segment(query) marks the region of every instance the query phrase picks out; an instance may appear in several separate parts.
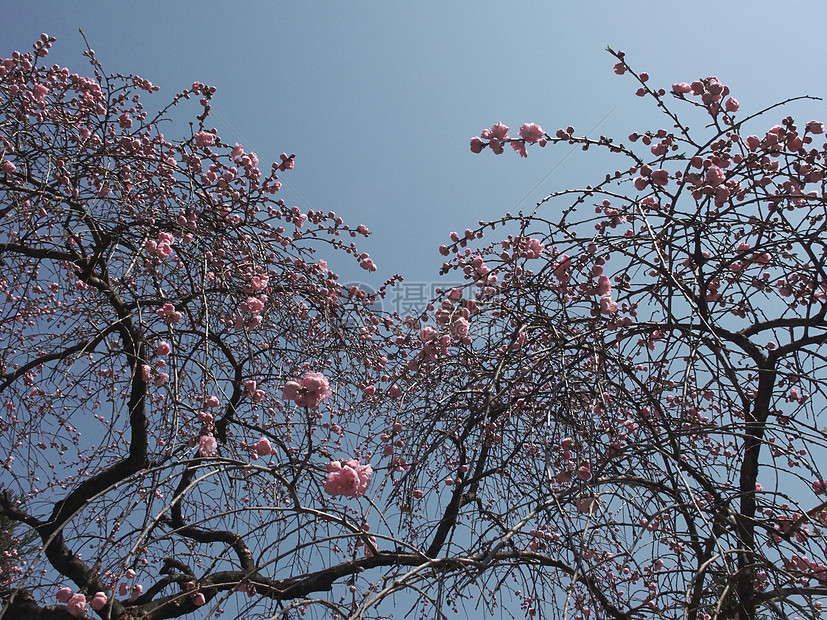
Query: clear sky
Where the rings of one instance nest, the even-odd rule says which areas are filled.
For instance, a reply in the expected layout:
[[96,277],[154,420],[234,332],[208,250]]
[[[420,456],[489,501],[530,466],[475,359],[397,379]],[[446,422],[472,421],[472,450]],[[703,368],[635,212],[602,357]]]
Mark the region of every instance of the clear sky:
[[[411,282],[434,281],[442,259],[436,250],[452,230],[461,230],[520,206],[527,209],[548,192],[600,180],[611,165],[594,153],[574,153],[556,168],[569,149],[532,149],[526,161],[509,152],[499,157],[470,154],[468,140],[498,119],[515,129],[523,122],[535,121],[551,132],[571,124],[582,134],[599,124],[594,133],[619,136],[662,126],[652,105],[634,96],[634,82],[614,75],[606,44],[625,51],[632,66],[649,72],[656,86],[717,74],[739,100],[746,113],[792,95],[827,96],[825,1],[614,1],[544,2],[435,1],[307,2],[255,1],[235,2],[142,0],[138,2],[1,0],[0,56],[28,48],[41,31],[57,37],[50,60],[86,73],[81,27],[107,71],[138,74],[163,88],[153,99],[160,105],[196,79],[219,88],[213,107],[268,164],[283,151],[297,154],[296,170],[282,176],[301,197],[284,187],[283,196],[289,204],[335,211],[353,225],[364,222],[375,234],[361,244],[379,266],[379,277],[401,272]],[[796,116],[827,120],[823,101],[795,106]],[[213,123],[227,141],[242,140],[216,116]],[[356,270],[346,270],[345,279],[368,278]],[[766,119],[769,127],[784,115],[780,113]],[[186,124],[167,135],[185,135]]]

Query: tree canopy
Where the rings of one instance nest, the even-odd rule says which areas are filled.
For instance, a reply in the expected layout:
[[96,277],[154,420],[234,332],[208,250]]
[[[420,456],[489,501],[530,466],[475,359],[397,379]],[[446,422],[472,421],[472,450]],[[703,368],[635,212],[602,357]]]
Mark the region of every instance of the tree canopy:
[[[264,170],[256,154],[223,140],[209,124],[212,87],[199,82],[156,109],[157,87],[135,75],[107,74],[90,49],[88,77],[45,62],[53,40],[44,34],[31,51],[0,60],[0,424],[3,465],[0,517],[37,537],[39,545],[2,563],[2,614],[10,618],[298,617],[363,618],[498,613],[556,618],[818,618],[827,592],[825,440],[819,417],[825,405],[824,343],[827,338],[827,254],[824,125],[787,118],[767,129],[765,119],[782,104],[749,116],[714,76],[658,90],[614,51],[616,66],[659,111],[665,125],[617,140],[524,123],[515,137],[499,122],[470,141],[474,153],[569,145],[609,151],[619,164],[589,187],[555,192],[531,210],[450,234],[442,271],[466,282],[443,293],[417,317],[383,313],[373,305],[399,278],[393,276],[375,294],[341,284],[323,256],[340,253],[372,272],[374,262],[350,240],[370,233],[330,212],[303,211],[278,198],[279,177],[295,165],[291,154]],[[176,120],[194,105],[198,111],[187,133]]]

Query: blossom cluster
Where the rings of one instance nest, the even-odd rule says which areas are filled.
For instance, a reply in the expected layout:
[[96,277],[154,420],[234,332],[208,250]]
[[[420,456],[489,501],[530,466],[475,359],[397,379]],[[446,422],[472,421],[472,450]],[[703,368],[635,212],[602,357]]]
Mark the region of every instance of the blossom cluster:
[[617,311],[618,305],[612,296],[612,288],[610,279],[605,275],[600,275],[598,279],[598,288],[599,302],[601,313],[606,314],[610,314]]
[[[545,249],[545,245],[538,239],[531,237],[521,235],[516,237],[501,241],[501,244],[504,251],[511,250],[514,258],[539,259]],[[509,259],[508,255],[504,253],[501,257],[505,260]]]
[[163,232],[159,232],[158,239],[147,241],[145,248],[148,255],[151,257],[162,259],[169,257],[173,252],[172,245],[176,239],[173,234]]
[[253,330],[259,327],[262,323],[263,319],[260,313],[264,310],[265,305],[268,300],[268,295],[260,294],[257,296],[250,296],[243,302],[238,305],[239,314],[231,316],[224,320],[225,325],[230,326],[235,329],[240,330],[245,328]]
[[253,447],[253,451],[255,458],[267,456],[271,455],[276,454],[276,450],[272,446],[271,442],[266,438],[262,437]]
[[[730,94],[730,89],[719,81],[717,77],[712,76],[704,79],[695,80],[691,83],[682,82],[673,84],[672,89],[673,94],[682,97],[688,94],[695,96],[700,96],[703,104],[709,110],[710,114],[715,115],[721,110],[721,101]],[[737,112],[740,108],[739,102],[734,97],[728,97],[724,103],[724,109],[729,113]]]
[[[433,362],[440,354],[447,355],[449,351],[449,347],[461,344],[469,345],[473,342],[470,332],[472,315],[478,311],[476,299],[463,299],[463,294],[461,288],[453,288],[438,307],[428,306],[433,312],[436,326],[428,325],[419,330],[417,340],[421,347],[416,356],[407,361],[406,368],[410,371],[417,371],[423,362]],[[412,322],[410,326],[419,325],[418,322]]]
[[90,599],[80,593],[73,593],[72,588],[64,587],[58,590],[56,594],[56,598],[59,602],[67,605],[68,613],[73,617],[80,617],[84,615],[87,605],[91,606],[93,610],[98,611],[102,610],[106,605],[108,598],[104,592],[98,592]]
[[199,454],[204,457],[214,456],[217,451],[217,442],[214,436],[210,433],[199,436]]
[[304,406],[312,408],[318,407],[321,402],[332,395],[327,377],[323,374],[318,372],[307,372],[300,382],[296,381],[288,381],[283,388],[282,395],[285,400],[294,400],[298,406]]
[[487,145],[494,154],[502,154],[504,149],[503,144],[510,143],[512,148],[519,153],[521,157],[527,157],[526,144],[539,143],[541,147],[546,145],[548,139],[542,127],[534,123],[524,123],[519,130],[519,138],[512,138],[508,134],[510,128],[499,121],[490,128],[484,129],[479,136],[471,139],[470,148],[473,153],[480,153]]
[[169,325],[174,324],[179,322],[182,317],[182,313],[175,310],[175,306],[171,303],[168,302],[163,304],[163,306],[156,311],[157,316]]
[[156,344],[155,351],[157,358],[154,363],[154,367],[148,364],[141,364],[141,371],[142,379],[147,383],[151,381],[155,387],[160,387],[166,384],[169,379],[169,374],[163,371],[167,364],[164,357],[171,352],[171,348],[168,342],[162,340]]
[[361,465],[357,459],[349,459],[343,463],[339,461],[331,461],[326,467],[328,474],[324,487],[325,492],[332,496],[341,496],[357,498],[362,497],[367,490],[373,470],[370,465]]

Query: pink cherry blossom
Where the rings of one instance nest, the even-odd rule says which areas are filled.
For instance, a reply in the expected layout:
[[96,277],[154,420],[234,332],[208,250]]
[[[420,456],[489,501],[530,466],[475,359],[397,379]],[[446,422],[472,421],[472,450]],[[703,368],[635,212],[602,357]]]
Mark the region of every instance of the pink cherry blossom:
[[363,496],[367,490],[372,473],[371,465],[361,465],[358,460],[351,459],[344,462],[338,461],[333,461],[327,464],[328,475],[324,487],[325,492],[332,496],[341,496],[357,498]]
[[601,313],[606,314],[612,314],[618,310],[618,304],[612,299],[610,295],[605,295],[600,297],[599,303],[600,305]]
[[301,397],[301,393],[302,387],[300,383],[295,381],[287,381],[282,390],[282,395],[283,399],[288,400],[297,400]]
[[266,456],[272,454],[272,447],[270,441],[266,438],[260,438],[255,447],[256,453],[260,456]]
[[155,351],[157,355],[162,356],[170,354],[171,349],[170,345],[165,341],[159,341],[156,345]]
[[174,324],[179,322],[182,317],[181,313],[176,311],[174,305],[168,302],[163,304],[163,306],[156,311],[157,315],[168,324]]
[[45,85],[41,84],[36,84],[31,90],[33,98],[38,102],[42,102],[48,93],[48,89]]
[[285,400],[294,400],[298,406],[306,406],[312,408],[318,407],[322,400],[329,398],[333,394],[329,386],[329,382],[325,375],[319,372],[307,372],[300,383],[295,381],[288,381],[283,388],[282,395]]
[[470,142],[470,149],[473,153],[477,153],[477,154],[481,152],[484,146],[484,144],[480,137],[473,137]]
[[545,245],[538,239],[532,237],[520,236],[515,241],[515,254],[524,258],[531,259],[536,259],[540,257],[545,249]]
[[487,140],[494,140],[501,142],[508,139],[508,135],[509,127],[500,122],[496,122],[491,128],[483,130],[481,134],[482,139]]
[[713,165],[707,170],[706,177],[706,181],[714,187],[719,185],[724,182],[726,176],[724,171],[718,166]]
[[197,146],[211,146],[215,144],[215,138],[214,134],[202,131],[195,134],[194,138]]
[[191,599],[193,602],[193,604],[199,607],[204,605],[206,602],[204,594],[201,592],[196,592],[191,595]]
[[566,284],[571,279],[568,271],[572,264],[571,258],[566,254],[564,253],[559,255],[557,264],[554,266],[553,273],[560,283]]
[[56,594],[56,598],[59,602],[64,604],[68,603],[71,598],[73,594],[73,590],[67,587],[63,587],[58,590]]
[[468,335],[470,323],[466,318],[462,317],[458,317],[452,322],[451,327],[452,334],[456,337],[460,338],[464,337]]
[[87,604],[86,597],[82,594],[78,593],[73,595],[68,602],[68,613],[74,617],[79,617],[84,614]]
[[526,145],[524,141],[512,141],[511,144],[512,149],[518,152],[520,156],[524,158],[527,157],[527,152]]
[[612,289],[611,282],[608,276],[602,274],[598,279],[598,295],[603,296],[611,294]]
[[[251,278],[246,290],[246,292],[251,293],[262,291],[264,289],[265,289],[269,281],[269,277],[266,275],[256,275]],[[322,261],[319,261],[319,265],[322,266]],[[326,270],[326,262],[324,267]]]
[[215,456],[217,449],[217,442],[214,436],[210,434],[200,436],[199,445],[199,454],[204,457]]
[[163,259],[169,257],[173,252],[171,245],[175,240],[173,235],[164,232],[160,232],[157,240],[148,240],[145,246],[147,253],[150,257],[155,257],[159,259]]
[[102,610],[106,605],[108,599],[105,593],[98,591],[94,596],[90,602],[90,606],[91,606],[93,610],[98,611]]
[[668,184],[669,176],[668,171],[659,169],[652,172],[650,178],[653,184],[660,186],[664,186]]
[[731,97],[726,100],[725,105],[725,110],[728,112],[736,112],[740,109],[740,105],[736,98]]
[[243,311],[252,314],[256,314],[261,312],[264,308],[264,302],[259,298],[254,297],[250,297],[239,307]]
[[806,128],[809,133],[816,134],[822,134],[825,130],[825,126],[823,122],[813,120],[806,123]]
[[519,135],[528,143],[536,143],[546,134],[540,125],[533,123],[524,123],[519,130]]
[[437,336],[437,332],[435,328],[431,326],[427,326],[421,330],[419,334],[419,338],[421,342],[426,343],[435,340]]

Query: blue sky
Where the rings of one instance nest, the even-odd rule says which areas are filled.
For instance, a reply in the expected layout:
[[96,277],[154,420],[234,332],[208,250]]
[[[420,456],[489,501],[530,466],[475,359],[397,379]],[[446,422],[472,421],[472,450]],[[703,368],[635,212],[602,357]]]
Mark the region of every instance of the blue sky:
[[[644,2],[640,1],[560,2],[297,2],[255,1],[228,3],[200,1],[82,2],[7,2],[0,28],[0,55],[27,48],[42,31],[58,38],[50,60],[86,73],[81,27],[107,71],[139,74],[163,88],[154,98],[159,106],[196,79],[218,87],[213,109],[237,131],[238,136],[216,116],[213,123],[228,141],[243,140],[268,163],[284,151],[297,154],[296,169],[283,177],[300,196],[283,188],[286,202],[339,213],[351,224],[365,223],[375,234],[361,244],[380,267],[372,282],[399,272],[412,282],[436,280],[442,259],[436,250],[452,230],[461,230],[520,207],[529,209],[548,192],[601,179],[614,165],[592,152],[567,154],[568,148],[532,149],[526,161],[509,152],[499,157],[470,154],[468,140],[499,119],[514,128],[530,120],[551,131],[571,125],[584,134],[608,115],[594,133],[618,136],[662,126],[652,105],[634,96],[634,82],[614,75],[606,45],[625,50],[629,61],[659,86],[717,74],[749,113],[791,95],[827,95],[824,1],[779,2]],[[800,104],[790,111],[808,119],[827,119],[824,102]],[[368,279],[364,272],[345,267],[345,279]],[[185,123],[167,135],[185,135]],[[768,127],[785,114],[768,117]]]

